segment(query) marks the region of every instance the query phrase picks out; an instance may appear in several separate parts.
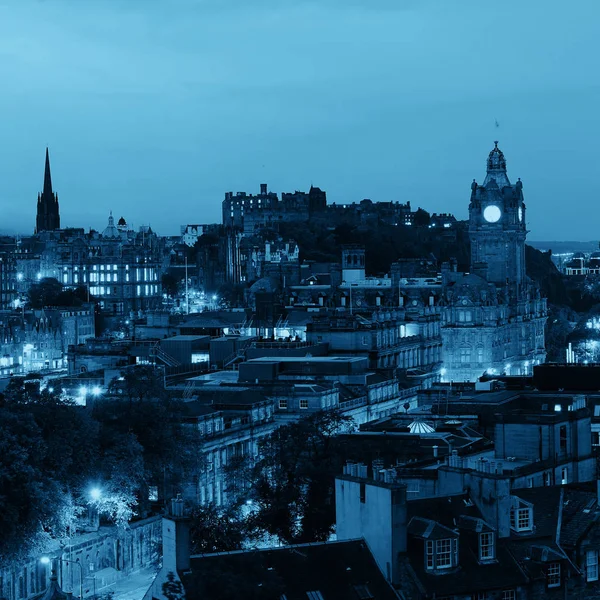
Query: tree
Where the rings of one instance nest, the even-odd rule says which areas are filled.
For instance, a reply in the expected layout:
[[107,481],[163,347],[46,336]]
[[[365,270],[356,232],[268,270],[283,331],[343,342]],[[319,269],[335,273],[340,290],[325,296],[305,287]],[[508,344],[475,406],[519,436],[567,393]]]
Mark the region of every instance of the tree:
[[172,298],[178,295],[179,282],[174,276],[169,273],[166,273],[162,275],[161,281],[164,294],[165,293]]
[[163,582],[162,589],[163,594],[167,600],[182,600],[185,596],[185,592],[181,581],[175,578],[175,574],[172,572],[167,573],[167,581]]
[[279,428],[261,442],[259,451],[261,457],[254,470],[254,483],[251,495],[258,507],[251,519],[255,528],[276,536],[285,543],[294,543],[327,540],[333,531],[335,520],[335,505],[334,501],[335,477],[342,469],[346,457],[336,435],[353,429],[353,420],[334,411],[322,411],[295,423]]
[[81,286],[74,289],[63,290],[62,284],[55,278],[42,278],[40,282],[32,285],[28,292],[28,298],[29,304],[32,308],[39,309],[49,306],[60,306],[71,307],[80,306],[88,300],[89,294],[88,290],[85,286]]
[[197,506],[192,509],[189,515],[191,520],[190,533],[191,550],[193,554],[234,551],[242,549],[244,542],[248,536],[247,526],[238,509],[234,507],[219,509],[213,503],[205,506]]

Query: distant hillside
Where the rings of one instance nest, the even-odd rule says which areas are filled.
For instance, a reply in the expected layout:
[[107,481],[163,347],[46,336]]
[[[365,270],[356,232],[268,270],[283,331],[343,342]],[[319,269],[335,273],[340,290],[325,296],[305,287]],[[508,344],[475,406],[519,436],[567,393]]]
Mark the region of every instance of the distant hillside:
[[598,241],[589,241],[585,242],[579,241],[537,241],[535,242],[528,242],[530,246],[542,251],[551,250],[553,254],[560,254],[573,252],[580,252],[587,253],[600,250]]

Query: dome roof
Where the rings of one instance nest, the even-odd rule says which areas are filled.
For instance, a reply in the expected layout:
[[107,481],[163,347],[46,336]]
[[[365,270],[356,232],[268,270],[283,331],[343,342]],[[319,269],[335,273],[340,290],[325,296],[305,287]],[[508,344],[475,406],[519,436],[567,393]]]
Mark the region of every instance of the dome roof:
[[120,218],[117,225],[120,226],[126,226],[127,224],[126,219],[125,221],[124,217],[120,217]]
[[102,233],[102,237],[107,238],[116,238],[121,237],[118,230],[114,223],[114,219],[112,215],[112,210],[108,220],[108,225]]
[[408,426],[411,434],[424,434],[435,433],[435,429],[432,426],[421,420],[415,420]]

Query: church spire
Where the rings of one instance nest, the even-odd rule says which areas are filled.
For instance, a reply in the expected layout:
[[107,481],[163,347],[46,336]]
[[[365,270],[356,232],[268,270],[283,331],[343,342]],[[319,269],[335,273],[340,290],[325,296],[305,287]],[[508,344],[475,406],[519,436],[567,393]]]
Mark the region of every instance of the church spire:
[[35,232],[50,231],[60,229],[60,220],[58,199],[57,194],[53,193],[50,169],[49,152],[48,148],[46,148],[44,177],[43,190],[41,194],[38,193],[36,227]]
[[44,196],[47,194],[52,195],[52,185],[50,168],[49,153],[48,147],[46,147],[45,166],[44,178],[43,191]]

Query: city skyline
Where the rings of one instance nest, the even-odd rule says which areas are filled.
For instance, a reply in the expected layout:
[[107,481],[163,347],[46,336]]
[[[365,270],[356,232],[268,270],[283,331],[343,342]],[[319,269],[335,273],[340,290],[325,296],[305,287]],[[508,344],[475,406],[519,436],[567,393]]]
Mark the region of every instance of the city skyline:
[[[596,33],[595,4],[583,1],[567,12],[546,5],[543,15],[534,7],[505,3],[501,9],[467,1],[451,10],[441,2],[410,3],[401,10],[384,1],[369,4],[329,2],[260,3],[249,9],[238,5],[179,1],[176,11],[155,3],[91,3],[83,6],[58,1],[0,4],[0,49],[7,58],[0,71],[7,84],[0,105],[11,118],[5,128],[1,156],[4,169],[2,230],[23,233],[33,232],[36,196],[42,189],[43,151],[49,145],[55,190],[59,193],[63,226],[103,228],[110,210],[137,226],[150,223],[160,234],[174,234],[187,222],[219,222],[220,205],[226,191],[256,192],[262,182],[278,194],[317,185],[328,193],[328,203],[395,200],[466,219],[470,181],[484,179],[483,159],[494,139],[499,139],[513,180],[520,176],[526,189],[530,240],[594,240],[593,218],[582,224],[577,215],[591,209],[600,187],[593,177],[598,87],[588,82]],[[579,210],[568,215],[562,206],[565,199]],[[176,201],[179,210],[164,212],[165,203]],[[54,32],[48,45],[44,34],[49,26]],[[311,45],[302,39],[310,29]]]

